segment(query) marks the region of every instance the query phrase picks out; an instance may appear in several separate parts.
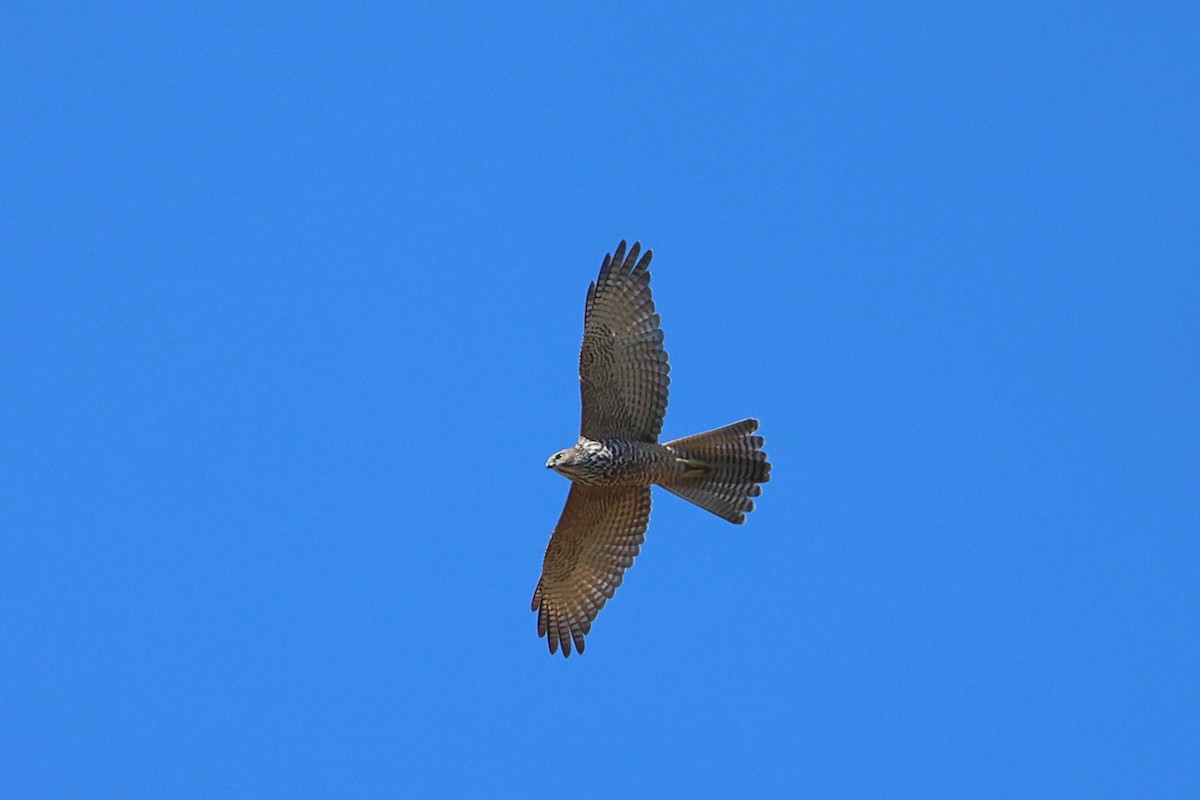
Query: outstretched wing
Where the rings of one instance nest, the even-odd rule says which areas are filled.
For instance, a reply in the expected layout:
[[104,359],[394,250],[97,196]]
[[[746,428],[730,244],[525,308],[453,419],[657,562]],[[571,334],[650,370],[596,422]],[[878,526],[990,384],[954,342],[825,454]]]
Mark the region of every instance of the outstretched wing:
[[635,243],[625,257],[626,242],[622,241],[613,255],[605,257],[597,280],[590,285],[586,301],[584,333],[580,356],[580,371],[582,410],[581,435],[591,439],[619,438],[656,442],[660,433],[668,399],[669,365],[649,286],[652,251],[647,250],[639,261],[640,243]]
[[573,483],[565,507],[546,550],[542,574],[532,599],[532,610],[538,611],[538,634],[548,638],[549,650],[553,655],[561,645],[564,657],[571,655],[572,643],[578,652],[584,652],[585,637],[598,613],[622,582],[625,570],[632,565],[640,549],[648,523],[651,504],[650,488],[646,486],[599,487]]

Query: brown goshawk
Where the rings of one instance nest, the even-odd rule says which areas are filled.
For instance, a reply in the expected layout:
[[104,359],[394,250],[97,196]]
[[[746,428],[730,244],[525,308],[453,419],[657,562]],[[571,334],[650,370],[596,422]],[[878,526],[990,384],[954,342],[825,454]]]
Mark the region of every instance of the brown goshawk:
[[652,250],[639,257],[640,243],[627,250],[623,240],[613,254],[605,256],[597,279],[588,289],[579,369],[582,404],[581,432],[576,444],[551,456],[546,465],[573,481],[566,504],[545,553],[542,573],[533,597],[539,636],[546,636],[551,654],[561,648],[565,658],[574,649],[582,654],[592,622],[619,585],[643,543],[651,506],[650,486],[656,484],[733,523],[742,523],[771,472],[761,437],[754,435],[759,423],[752,419],[662,444],[658,442],[668,400],[669,365],[649,285]]

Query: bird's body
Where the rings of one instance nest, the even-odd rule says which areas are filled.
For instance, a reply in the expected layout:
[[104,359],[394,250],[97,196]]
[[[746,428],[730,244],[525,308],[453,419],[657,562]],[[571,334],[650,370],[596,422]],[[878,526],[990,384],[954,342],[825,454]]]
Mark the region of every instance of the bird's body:
[[667,447],[659,444],[618,439],[609,439],[597,441],[582,437],[573,447],[555,454],[547,465],[572,480],[590,485],[601,486],[630,485],[643,486],[670,481],[685,470],[680,458]]
[[572,488],[547,550],[532,606],[538,613],[538,634],[547,637],[551,654],[561,646],[564,657],[574,648],[582,653],[592,621],[620,584],[639,551],[649,519],[651,484],[660,486],[733,523],[742,524],[770,471],[761,437],[753,435],[759,422],[749,419],[697,435],[660,444],[658,440],[666,407],[669,365],[649,288],[651,250],[638,259],[640,245],[635,243],[626,258],[623,241],[613,255],[605,257],[598,279],[588,289],[580,362],[582,411],[581,434],[576,444],[553,455],[545,465],[572,480]]

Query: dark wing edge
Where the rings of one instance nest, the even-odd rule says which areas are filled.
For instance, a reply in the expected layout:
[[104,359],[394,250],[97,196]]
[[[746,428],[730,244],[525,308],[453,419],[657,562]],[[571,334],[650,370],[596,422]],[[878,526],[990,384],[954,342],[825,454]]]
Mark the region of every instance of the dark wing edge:
[[584,335],[580,351],[581,415],[581,435],[592,439],[627,438],[643,441],[658,441],[667,405],[669,380],[669,365],[658,315],[651,295],[649,266],[654,255],[651,249],[641,253],[640,243],[635,242],[626,255],[626,241],[621,241],[613,254],[605,256],[597,279],[589,285],[585,307]]
[[563,657],[569,657],[573,649],[582,654],[593,621],[623,581],[624,573],[633,563],[640,550],[648,523],[651,504],[650,486],[596,487],[573,483],[561,516],[546,550],[542,573],[532,599],[531,610],[537,612],[538,636],[547,638],[550,653],[554,655],[561,646]]

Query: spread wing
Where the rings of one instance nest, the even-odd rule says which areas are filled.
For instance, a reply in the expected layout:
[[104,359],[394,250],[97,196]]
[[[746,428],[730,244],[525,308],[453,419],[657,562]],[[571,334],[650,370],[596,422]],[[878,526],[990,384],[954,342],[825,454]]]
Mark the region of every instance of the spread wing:
[[656,442],[660,433],[668,399],[669,369],[667,355],[662,346],[663,336],[650,292],[648,267],[653,253],[648,249],[639,261],[640,243],[634,243],[626,258],[624,240],[613,255],[605,257],[597,280],[590,285],[586,301],[584,333],[580,356],[580,371],[582,410],[581,435],[591,439],[617,438]]
[[584,652],[585,637],[598,613],[622,582],[625,570],[632,565],[640,549],[648,523],[651,504],[650,488],[646,486],[599,487],[573,483],[564,509],[546,550],[542,574],[532,599],[532,610],[538,611],[538,634],[548,638],[549,650],[553,655],[561,644],[564,657],[571,655],[572,643],[578,652]]

